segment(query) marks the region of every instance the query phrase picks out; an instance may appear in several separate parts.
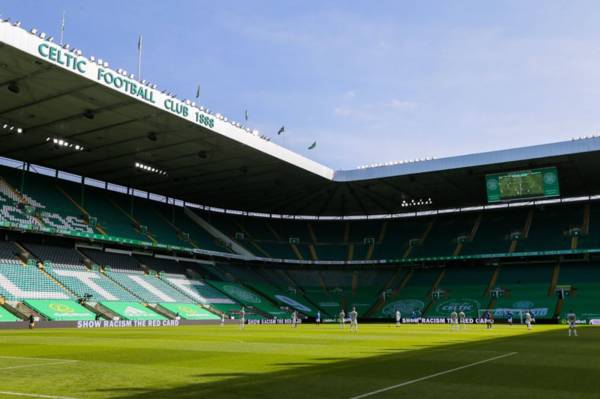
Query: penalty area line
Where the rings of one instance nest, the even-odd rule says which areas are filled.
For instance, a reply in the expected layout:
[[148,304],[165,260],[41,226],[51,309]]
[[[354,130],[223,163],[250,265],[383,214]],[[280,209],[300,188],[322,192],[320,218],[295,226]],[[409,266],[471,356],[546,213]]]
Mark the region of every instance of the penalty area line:
[[36,357],[32,357],[14,356],[0,356],[0,359],[15,359],[34,360],[40,360],[57,361],[61,361],[70,360],[68,359],[52,358]]
[[458,367],[433,374],[412,380],[407,381],[402,383],[377,390],[369,392],[356,396],[351,397],[350,399],[360,399],[376,395],[385,392],[399,388],[416,383],[451,373],[479,365],[515,355],[519,352],[511,352],[505,354],[486,359]]
[[65,361],[47,363],[43,363],[29,364],[13,366],[5,367],[0,367],[0,370],[8,370],[25,368],[36,367],[42,367],[56,365],[70,364],[78,362],[77,360],[63,360]]
[[0,394],[3,395],[21,397],[37,398],[48,399],[77,399],[77,398],[61,396],[56,396],[39,394],[23,393],[8,391],[0,391]]

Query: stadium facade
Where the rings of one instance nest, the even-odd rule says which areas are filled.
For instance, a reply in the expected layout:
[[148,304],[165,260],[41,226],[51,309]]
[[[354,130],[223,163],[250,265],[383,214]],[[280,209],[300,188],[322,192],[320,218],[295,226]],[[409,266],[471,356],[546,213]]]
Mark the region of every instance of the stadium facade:
[[5,239],[0,244],[0,321],[12,322],[34,316],[53,321],[130,320],[217,320],[223,315],[236,317],[243,305],[254,319],[287,319],[292,309],[314,319],[318,312],[333,319],[341,309],[355,308],[367,319],[388,319],[399,310],[405,315],[444,317],[457,308],[476,318],[483,309],[492,309],[499,320],[509,313],[531,310],[539,321],[563,321],[568,307],[590,322],[600,318],[600,269],[597,265],[600,233],[596,216],[600,214],[600,138],[593,137],[517,149],[336,171],[270,142],[266,136],[188,100],[180,100],[167,91],[67,45],[58,45],[46,35],[5,21],[0,23],[0,224]]

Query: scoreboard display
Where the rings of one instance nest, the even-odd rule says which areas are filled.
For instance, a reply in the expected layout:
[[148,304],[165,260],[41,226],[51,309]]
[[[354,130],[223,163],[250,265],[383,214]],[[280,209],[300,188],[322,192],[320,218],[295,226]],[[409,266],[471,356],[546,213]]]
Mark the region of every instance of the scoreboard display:
[[555,197],[560,195],[558,176],[556,167],[550,167],[546,168],[533,169],[486,175],[486,185],[488,202],[490,203],[523,199],[551,197]]

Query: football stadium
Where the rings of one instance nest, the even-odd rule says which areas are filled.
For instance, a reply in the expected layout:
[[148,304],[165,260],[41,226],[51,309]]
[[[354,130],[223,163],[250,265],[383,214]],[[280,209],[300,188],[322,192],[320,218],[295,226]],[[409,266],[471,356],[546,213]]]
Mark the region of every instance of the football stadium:
[[251,128],[167,91],[29,27],[3,17],[0,30],[0,397],[68,399],[97,398],[401,398],[477,395],[488,398],[593,398],[599,395],[600,316],[600,138],[594,137],[472,154],[373,165],[337,171],[275,143]]

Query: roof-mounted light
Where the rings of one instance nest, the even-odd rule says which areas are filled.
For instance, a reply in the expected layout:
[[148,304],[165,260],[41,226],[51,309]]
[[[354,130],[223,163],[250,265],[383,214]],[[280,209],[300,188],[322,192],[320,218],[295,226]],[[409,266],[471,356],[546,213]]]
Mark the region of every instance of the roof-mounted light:
[[55,146],[55,148],[64,149],[68,149],[76,151],[83,151],[86,149],[84,145],[74,143],[72,142],[59,137],[47,137],[45,141]]
[[146,172],[157,174],[165,176],[167,175],[167,172],[158,168],[153,167],[140,162],[135,162],[134,166],[138,169],[142,170]]

